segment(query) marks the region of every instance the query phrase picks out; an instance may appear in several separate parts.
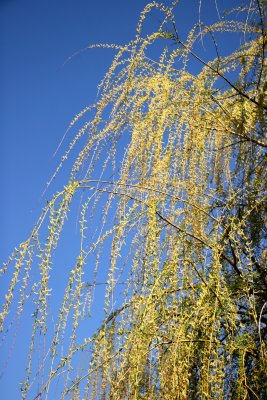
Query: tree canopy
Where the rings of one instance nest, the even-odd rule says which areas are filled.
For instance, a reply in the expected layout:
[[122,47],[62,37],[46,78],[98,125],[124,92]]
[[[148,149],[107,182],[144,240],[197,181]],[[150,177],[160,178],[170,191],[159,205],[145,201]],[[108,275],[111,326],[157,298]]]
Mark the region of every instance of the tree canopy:
[[[239,5],[208,27],[200,22],[193,26],[186,39],[182,39],[175,20],[177,0],[171,6],[153,1],[142,11],[133,41],[125,45],[100,45],[114,48],[116,54],[108,72],[100,84],[97,102],[81,111],[69,125],[73,138],[50,183],[72,162],[67,183],[47,203],[29,238],[18,247],[0,271],[9,284],[1,311],[1,328],[5,338],[12,330],[12,321],[30,310],[32,325],[25,379],[21,384],[22,398],[41,399],[54,398],[53,392],[58,386],[61,399],[180,399],[264,399],[267,395],[266,373],[267,303],[266,236],[267,224],[266,185],[266,118],[267,106],[265,1],[253,0]],[[145,25],[155,10],[160,16],[157,29],[148,34]],[[58,253],[64,253],[64,244],[73,247],[73,259],[58,262]],[[207,39],[212,60],[202,58],[198,50]],[[220,54],[220,44],[226,37],[229,42],[230,54]],[[59,267],[63,280],[55,282],[53,275]],[[90,333],[91,319],[98,322],[98,328]]]

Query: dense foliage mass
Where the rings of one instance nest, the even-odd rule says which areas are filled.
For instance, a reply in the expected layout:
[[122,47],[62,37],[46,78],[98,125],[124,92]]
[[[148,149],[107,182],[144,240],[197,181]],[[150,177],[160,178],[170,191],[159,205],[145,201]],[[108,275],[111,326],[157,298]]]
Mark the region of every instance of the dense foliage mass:
[[[21,388],[23,398],[53,398],[55,387],[60,388],[61,399],[185,399],[267,399],[266,372],[267,303],[266,242],[267,216],[266,195],[266,117],[267,107],[265,3],[252,0],[230,12],[211,26],[195,25],[184,42],[178,34],[174,16],[176,8],[155,2],[148,4],[141,15],[135,39],[124,46],[111,45],[117,52],[109,71],[100,85],[98,102],[82,111],[71,123],[72,130],[82,122],[56,173],[76,154],[67,185],[49,201],[29,238],[16,250],[1,272],[11,276],[1,315],[1,323],[4,333],[12,317],[20,318],[23,310],[32,307],[33,322],[26,376]],[[73,214],[72,203],[79,211],[79,243],[73,241],[74,258],[60,266],[64,287],[62,291],[52,284],[58,251],[63,251],[60,243],[68,216]],[[157,31],[147,34],[143,31],[150,14],[155,11],[161,16]],[[198,51],[206,37],[216,55],[212,61],[202,60]],[[229,42],[230,55],[221,56],[217,42],[225,36]],[[37,366],[35,350],[44,351],[42,364]],[[96,318],[99,327],[87,334],[92,318]],[[239,48],[231,49],[232,43],[239,43]],[[100,311],[101,297],[105,314]],[[54,315],[53,325],[50,316],[51,311]]]

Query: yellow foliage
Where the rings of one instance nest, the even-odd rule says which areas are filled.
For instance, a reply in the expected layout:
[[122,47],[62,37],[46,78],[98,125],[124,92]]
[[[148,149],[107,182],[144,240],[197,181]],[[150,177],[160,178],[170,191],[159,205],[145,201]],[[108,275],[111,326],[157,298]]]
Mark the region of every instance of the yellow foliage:
[[[90,118],[73,139],[55,174],[55,176],[85,132],[89,137],[74,162],[67,185],[46,206],[30,237],[13,256],[14,270],[1,315],[2,327],[12,307],[15,289],[19,287],[18,316],[22,313],[27,288],[34,294],[35,312],[26,378],[22,390],[23,398],[27,398],[33,378],[33,358],[37,334],[46,335],[48,329],[51,337],[49,368],[39,394],[48,393],[57,378],[67,377],[61,398],[161,400],[214,399],[262,399],[267,396],[266,379],[266,329],[262,312],[266,303],[267,275],[263,262],[266,257],[266,125],[266,33],[261,9],[263,2],[251,1],[249,7],[238,10],[247,17],[246,22],[226,18],[200,31],[195,26],[184,43],[178,37],[173,16],[176,2],[170,7],[154,2],[147,5],[141,15],[135,39],[126,46],[112,46],[118,52],[100,87],[100,97],[96,104],[83,110],[70,124],[71,129],[89,112]],[[53,328],[47,324],[49,301],[51,296],[50,277],[54,267],[53,257],[73,202],[81,192],[79,211],[80,242],[74,263],[70,268],[56,322]],[[219,32],[241,34],[246,43],[228,56],[205,62],[194,52],[198,39]],[[80,330],[84,320],[97,304],[98,276],[106,276],[104,302],[105,317],[98,330],[89,337]],[[155,7],[163,13],[163,21],[158,31],[142,37],[143,23]],[[164,49],[157,61],[147,57],[149,47],[163,40],[174,45]],[[32,284],[31,277],[34,257],[39,257],[39,278]],[[187,67],[192,59],[201,64],[202,68],[196,76],[188,72]],[[258,20],[258,25],[249,20],[252,9]],[[81,366],[77,369],[77,359],[80,355]],[[47,231],[42,230],[47,220]]]

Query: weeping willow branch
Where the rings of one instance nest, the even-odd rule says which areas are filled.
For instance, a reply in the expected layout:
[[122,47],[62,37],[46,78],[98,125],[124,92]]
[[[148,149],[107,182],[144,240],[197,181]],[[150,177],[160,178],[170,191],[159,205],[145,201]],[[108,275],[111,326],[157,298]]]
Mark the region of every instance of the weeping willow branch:
[[[156,1],[148,4],[141,14],[134,39],[125,45],[99,45],[87,47],[112,48],[117,51],[109,70],[99,85],[99,96],[95,105],[85,107],[72,121],[66,133],[73,136],[69,145],[49,183],[50,189],[63,168],[72,162],[67,181],[46,205],[30,236],[13,253],[1,271],[1,279],[6,279],[6,290],[0,317],[6,343],[14,325],[11,321],[24,318],[28,327],[29,309],[32,322],[25,378],[21,385],[22,399],[59,398],[64,399],[165,400],[266,398],[266,347],[267,331],[265,321],[267,271],[264,267],[267,261],[266,242],[267,231],[266,174],[266,37],[264,3],[254,0],[219,21],[207,26],[198,21],[183,42],[176,30],[175,16],[179,17],[177,1],[169,7]],[[238,38],[233,43],[244,43],[224,57],[219,53],[219,35],[226,32]],[[214,61],[199,57],[198,40],[205,41],[210,36],[216,52]],[[143,35],[145,25],[152,11],[161,19],[158,28]],[[196,59],[203,69],[193,74]]]
[[[249,96],[235,85],[227,78],[220,71],[218,68],[214,68],[211,64],[207,63],[200,57],[194,52],[190,49],[190,47],[185,44],[179,39],[177,31],[175,25],[172,26],[174,26],[175,34],[173,35],[168,35],[169,38],[174,40],[175,42],[179,44],[189,53],[197,60],[202,64],[208,68],[218,76],[224,80],[230,87],[234,89],[237,93],[251,102],[264,109],[267,110],[267,106],[264,105],[260,103],[253,98]],[[263,54],[262,55],[262,62],[259,80],[260,82],[262,71],[263,65],[265,57],[265,52],[266,40],[267,36],[262,27],[262,38],[263,42],[262,49]],[[261,20],[261,25],[263,26],[262,22]],[[257,84],[257,90],[259,86]]]

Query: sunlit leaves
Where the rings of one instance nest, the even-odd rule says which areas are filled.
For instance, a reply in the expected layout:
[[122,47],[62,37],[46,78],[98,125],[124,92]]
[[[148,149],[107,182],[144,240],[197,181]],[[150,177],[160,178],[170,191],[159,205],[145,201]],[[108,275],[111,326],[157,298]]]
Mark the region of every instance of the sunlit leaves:
[[[55,378],[60,379],[62,398],[119,399],[237,399],[252,398],[263,399],[266,394],[264,383],[264,367],[266,360],[266,329],[261,329],[262,308],[266,301],[266,198],[266,61],[265,56],[266,36],[260,1],[242,10],[246,23],[239,14],[230,20],[223,19],[209,27],[194,26],[184,44],[178,36],[173,15],[175,9],[153,1],[144,10],[140,18],[135,39],[125,46],[111,46],[118,51],[111,66],[99,87],[100,93],[98,101],[94,106],[85,108],[70,124],[71,129],[87,118],[72,141],[53,178],[77,148],[68,183],[47,205],[30,237],[13,256],[14,267],[1,316],[2,324],[12,308],[20,315],[26,300],[32,299],[35,306],[26,378],[22,396],[27,397],[34,368],[33,358],[38,334],[47,339],[49,357],[44,360],[42,384],[38,396],[52,393]],[[49,283],[56,264],[54,259],[73,204],[78,207],[76,231],[80,243],[68,242],[73,248],[74,258],[61,271],[67,277],[54,325],[49,324],[49,302],[57,289]],[[210,62],[202,60],[195,51],[199,39],[218,32],[230,32],[241,36],[243,45],[225,57],[218,56]],[[162,13],[162,22],[157,31],[143,36],[143,25],[153,8]],[[99,327],[92,335],[87,334],[84,322],[90,324],[89,315],[100,308],[105,311],[101,323],[95,315]],[[198,74],[189,73],[191,60],[200,63],[201,69]],[[21,294],[17,309],[14,300],[17,286]],[[259,25],[250,20],[252,10],[259,20]],[[158,43],[159,47],[151,59],[150,49]],[[8,264],[3,273],[13,268]],[[32,270],[40,272],[32,277]]]

